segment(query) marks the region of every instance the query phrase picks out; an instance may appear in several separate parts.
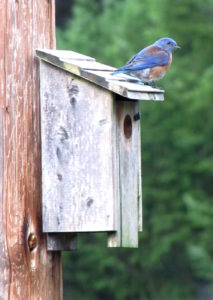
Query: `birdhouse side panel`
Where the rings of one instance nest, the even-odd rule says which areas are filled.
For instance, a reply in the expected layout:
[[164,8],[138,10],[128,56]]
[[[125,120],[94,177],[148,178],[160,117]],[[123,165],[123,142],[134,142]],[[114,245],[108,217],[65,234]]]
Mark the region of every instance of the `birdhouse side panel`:
[[140,121],[135,118],[139,112],[139,101],[125,101],[117,99],[116,102],[117,128],[117,154],[119,158],[119,167],[120,189],[121,213],[121,246],[126,247],[138,247],[138,231],[140,227],[141,220],[139,220],[142,216],[140,211],[142,207],[141,202],[141,167],[140,156],[141,152],[140,135]]
[[43,232],[65,232],[110,231],[115,230],[114,210],[115,204],[114,194],[113,161],[114,160],[112,143],[113,139],[112,127],[113,101],[111,93],[93,84],[44,62],[41,62],[40,70],[41,90],[41,125],[42,147],[42,195],[43,217]]

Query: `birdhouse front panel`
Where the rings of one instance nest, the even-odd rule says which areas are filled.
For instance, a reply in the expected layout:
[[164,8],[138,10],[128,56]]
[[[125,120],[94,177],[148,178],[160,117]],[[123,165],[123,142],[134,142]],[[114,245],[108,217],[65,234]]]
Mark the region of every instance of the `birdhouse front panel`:
[[42,169],[43,221],[43,230],[46,232],[71,232],[94,231],[111,231],[115,230],[115,222],[114,209],[115,203],[114,174],[113,169],[115,156],[113,146],[114,133],[113,124],[113,99],[112,94],[103,89],[84,80],[44,62],[41,62],[41,121],[42,143]]

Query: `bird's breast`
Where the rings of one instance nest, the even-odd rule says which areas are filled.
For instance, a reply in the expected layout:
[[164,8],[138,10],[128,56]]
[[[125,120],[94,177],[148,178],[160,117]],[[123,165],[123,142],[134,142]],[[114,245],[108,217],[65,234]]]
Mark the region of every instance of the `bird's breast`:
[[139,78],[144,82],[150,82],[159,80],[164,77],[164,76],[169,68],[172,62],[172,55],[170,52],[169,57],[169,59],[167,63],[167,64],[160,66],[161,65],[152,68],[148,68],[134,72],[133,72],[135,76]]
[[150,69],[149,73],[150,81],[154,81],[159,80],[164,77],[164,76],[168,70],[171,65],[172,61],[172,55],[170,52],[168,63],[162,66],[157,66]]

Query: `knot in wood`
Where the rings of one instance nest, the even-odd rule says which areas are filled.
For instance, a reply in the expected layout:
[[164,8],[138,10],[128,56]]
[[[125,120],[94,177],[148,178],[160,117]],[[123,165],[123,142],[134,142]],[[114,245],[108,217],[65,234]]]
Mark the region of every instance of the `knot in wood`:
[[28,238],[28,245],[31,252],[37,245],[37,238],[35,234],[34,233],[30,233],[29,237]]

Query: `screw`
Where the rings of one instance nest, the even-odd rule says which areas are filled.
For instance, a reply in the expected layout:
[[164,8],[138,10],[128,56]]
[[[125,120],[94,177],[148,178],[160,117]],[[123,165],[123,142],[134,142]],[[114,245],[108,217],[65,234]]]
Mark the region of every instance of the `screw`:
[[134,115],[134,121],[137,121],[141,119],[141,114],[142,113],[138,112]]
[[28,238],[28,245],[31,252],[37,245],[37,238],[35,234],[34,233],[30,233],[29,237]]

